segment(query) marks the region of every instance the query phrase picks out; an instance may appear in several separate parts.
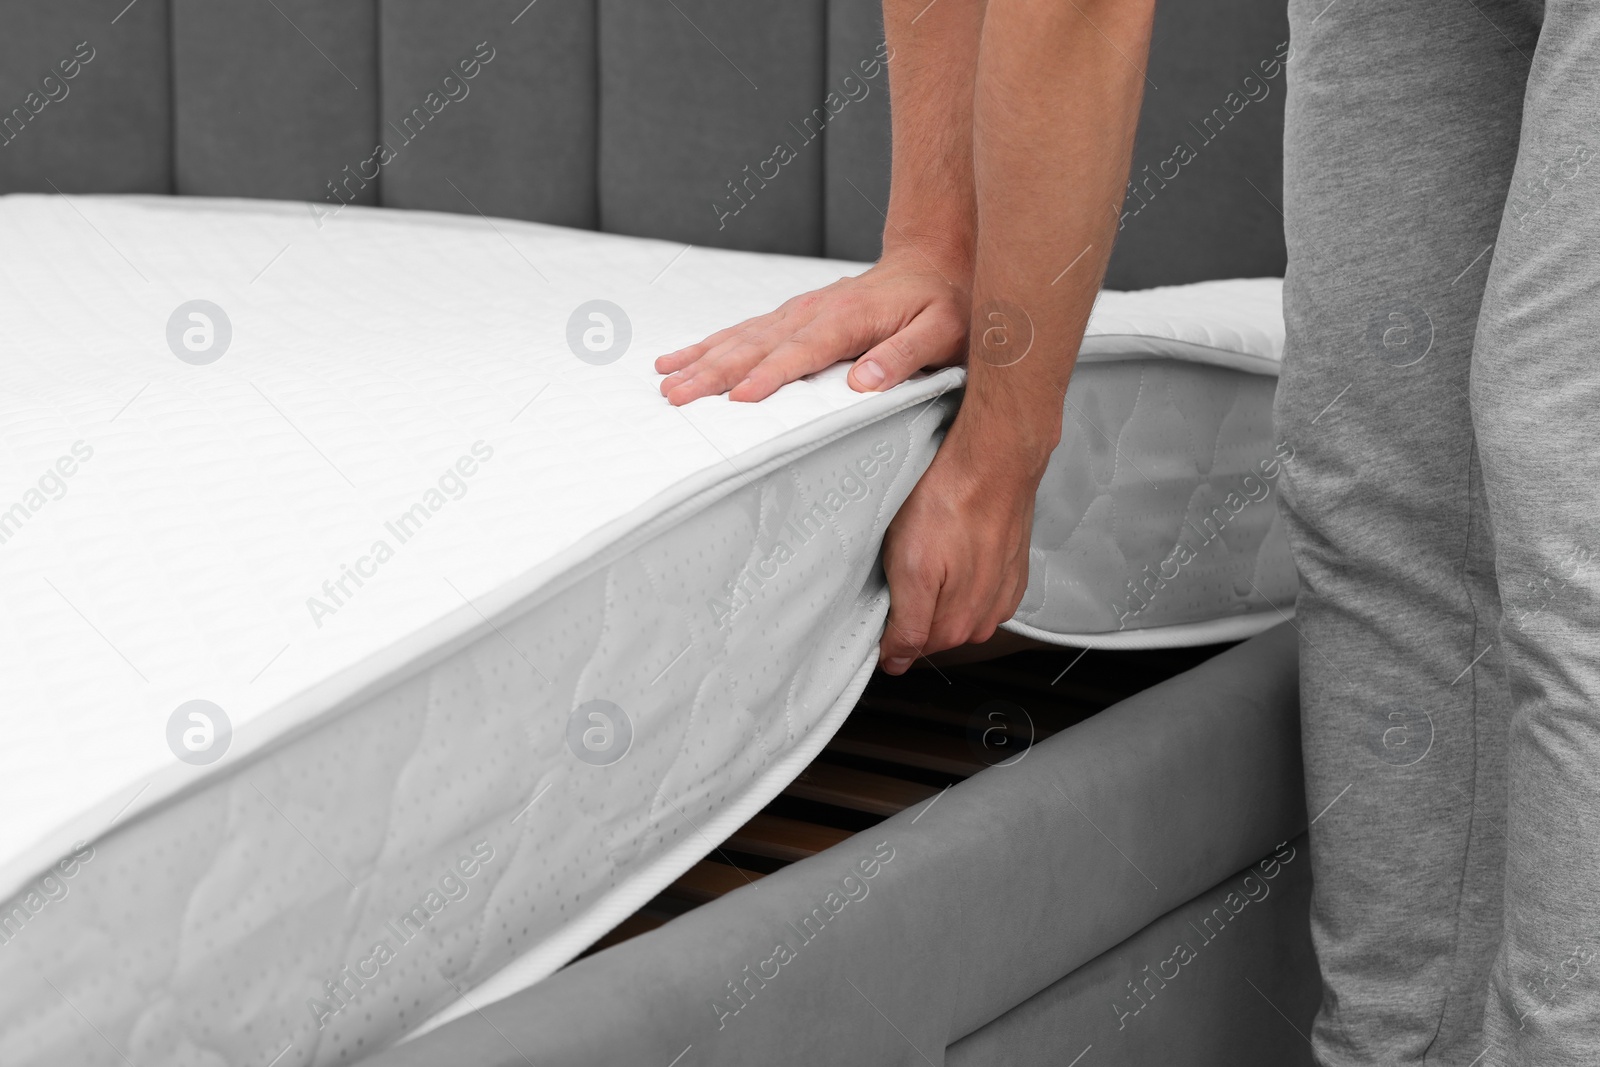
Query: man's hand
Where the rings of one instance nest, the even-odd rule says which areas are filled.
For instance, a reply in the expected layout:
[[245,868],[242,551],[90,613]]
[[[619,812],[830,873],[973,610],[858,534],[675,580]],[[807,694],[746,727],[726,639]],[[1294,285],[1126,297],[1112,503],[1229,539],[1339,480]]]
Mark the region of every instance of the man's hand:
[[661,382],[661,391],[673,405],[683,405],[702,397],[727,393],[733,401],[753,402],[765,399],[785,384],[839,362],[860,356],[848,379],[854,389],[865,392],[886,390],[921,369],[955,364],[965,355],[971,265],[952,263],[942,270],[913,250],[899,255],[890,253],[866,272],[792,299],[773,312],[744,321],[656,361],[656,371],[670,375]]
[[1011,458],[985,447],[984,435],[975,420],[957,418],[935,458],[889,526],[885,540],[884,563],[891,590],[891,609],[880,649],[880,664],[890,675],[903,673],[916,657],[974,642],[984,642],[1014,613],[1026,589],[1031,530],[1036,488],[1049,454]]

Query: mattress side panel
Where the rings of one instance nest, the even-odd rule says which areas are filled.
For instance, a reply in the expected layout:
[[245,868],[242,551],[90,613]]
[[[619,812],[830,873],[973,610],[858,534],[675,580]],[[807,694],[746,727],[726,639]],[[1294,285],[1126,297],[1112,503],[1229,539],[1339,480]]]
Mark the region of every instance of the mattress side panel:
[[1272,437],[1273,378],[1219,367],[1169,360],[1131,360],[1082,366],[1074,376],[1064,406],[1063,435],[1040,486],[1036,507],[1029,586],[1014,621],[1053,634],[1107,634],[1223,619],[1290,608],[1298,585],[1276,504],[1276,480],[1294,453]]

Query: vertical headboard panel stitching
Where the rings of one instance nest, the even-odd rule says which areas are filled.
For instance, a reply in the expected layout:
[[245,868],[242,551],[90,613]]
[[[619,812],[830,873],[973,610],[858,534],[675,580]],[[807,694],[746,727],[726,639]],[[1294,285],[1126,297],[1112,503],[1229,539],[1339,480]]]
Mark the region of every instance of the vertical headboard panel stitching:
[[597,226],[598,42],[595,0],[569,0],[525,6],[505,0],[381,0],[379,51],[383,89],[375,140],[391,149],[381,164],[383,203],[389,206],[475,213],[589,228]]
[[177,192],[187,194],[323,201],[332,182],[341,188],[343,198],[362,204],[379,203],[378,182],[357,174],[358,163],[370,154],[378,116],[377,0],[343,0],[338,4],[307,0],[276,0],[272,3],[217,3],[213,0],[172,0]]
[[730,248],[813,255],[823,252],[822,184],[823,158],[810,116],[823,97],[825,0],[798,0],[755,6],[744,0],[676,0],[673,4],[600,0],[600,205],[602,229]]

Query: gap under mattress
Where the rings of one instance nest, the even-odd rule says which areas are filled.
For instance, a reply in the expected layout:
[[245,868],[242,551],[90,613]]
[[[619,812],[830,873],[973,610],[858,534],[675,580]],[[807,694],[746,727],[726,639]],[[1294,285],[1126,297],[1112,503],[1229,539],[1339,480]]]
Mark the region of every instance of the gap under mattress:
[[[0,576],[7,594],[0,668],[21,681],[0,760],[0,900],[0,1059],[15,1063],[333,1063],[374,1050],[439,1013],[457,1013],[549,974],[682,872],[783,788],[838,728],[870,670],[887,599],[875,560],[885,524],[932,456],[961,374],[947,371],[878,396],[853,394],[837,367],[751,407],[716,398],[674,411],[657,396],[651,358],[858,266],[701,249],[524,223],[358,209],[318,221],[298,205],[150,198],[1,197],[10,338],[0,380],[6,442]],[[1241,517],[1169,595],[1111,621],[1103,582],[1161,561],[1175,513],[1198,509],[1272,452],[1259,401],[1274,354],[1272,336],[1217,340],[1137,311],[1133,344],[1102,328],[1068,397],[1097,439],[1051,465],[1077,497],[1041,520],[1034,587],[1012,625],[1056,636],[1252,620],[1283,587],[1272,528]],[[1188,460],[1152,459],[1170,420],[1152,383],[1204,398],[1181,408]],[[1254,574],[1260,599],[1239,595],[1238,574]],[[1232,600],[1204,592],[1226,579]]]

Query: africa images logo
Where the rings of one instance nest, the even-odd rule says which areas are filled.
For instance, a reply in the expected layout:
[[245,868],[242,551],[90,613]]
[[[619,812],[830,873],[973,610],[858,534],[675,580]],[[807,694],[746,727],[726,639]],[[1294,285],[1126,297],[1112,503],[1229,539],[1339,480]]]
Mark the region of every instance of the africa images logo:
[[736,977],[725,982],[726,994],[712,998],[710,1005],[720,1030],[752,1002],[756,995],[781,976],[783,969],[799,958],[800,953],[852,904],[861,904],[871,892],[871,883],[896,856],[896,850],[887,840],[874,845],[872,854],[860,860],[828,890],[822,901],[798,920],[786,923],[770,954],[752,965],[746,965]]
[[1399,368],[1411,367],[1421,362],[1430,353],[1434,338],[1434,327],[1430,316],[1426,309],[1408,300],[1400,299],[1386,306],[1370,319],[1366,339],[1369,350],[1392,366]]
[[797,515],[786,520],[777,532],[772,548],[755,562],[744,567],[723,586],[725,597],[708,600],[708,606],[717,628],[727,629],[735,617],[752,603],[761,590],[816,537],[832,526],[832,519],[851,504],[867,498],[872,492],[872,482],[895,457],[894,446],[886,440],[879,440],[872,445],[867,455],[854,461],[847,472],[816,501]]
[[1122,602],[1109,605],[1118,620],[1118,630],[1126,630],[1130,621],[1150,607],[1165,589],[1181,575],[1189,564],[1198,559],[1205,548],[1222,537],[1229,525],[1247,508],[1270,498],[1273,485],[1284,467],[1292,463],[1295,457],[1295,449],[1286,442],[1278,444],[1272,456],[1259,460],[1252,472],[1243,476],[1239,489],[1226,492],[1221,502],[1199,517],[1199,522],[1186,518],[1174,548],[1158,565],[1147,564],[1139,574],[1125,582],[1126,596]]
[[340,574],[324,581],[321,591],[323,595],[307,597],[306,604],[310,617],[319,630],[325,621],[346,606],[366,583],[377,576],[381,567],[395,557],[398,548],[416,537],[449,502],[466,496],[470,488],[470,480],[494,455],[493,447],[480,439],[472,444],[469,455],[461,456],[438,476],[433,487],[428,488],[418,501],[383,526],[394,542],[385,537],[376,538],[366,553],[358,557],[353,564],[340,564]]
[[375,940],[365,954],[322,983],[320,996],[308,997],[305,1004],[319,1030],[325,1028],[331,1020],[353,1005],[369,984],[378,984],[384,970],[392,964],[406,946],[429,931],[435,921],[452,904],[458,904],[469,895],[473,881],[497,855],[490,841],[481,840],[471,845],[471,853],[461,856],[409,906],[383,923],[381,936]]

